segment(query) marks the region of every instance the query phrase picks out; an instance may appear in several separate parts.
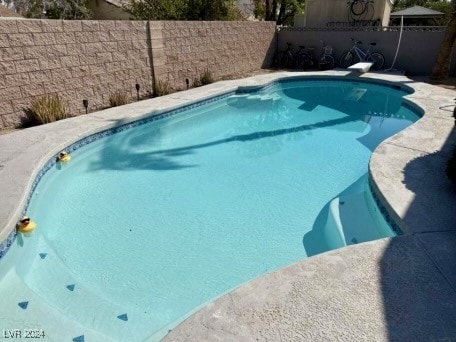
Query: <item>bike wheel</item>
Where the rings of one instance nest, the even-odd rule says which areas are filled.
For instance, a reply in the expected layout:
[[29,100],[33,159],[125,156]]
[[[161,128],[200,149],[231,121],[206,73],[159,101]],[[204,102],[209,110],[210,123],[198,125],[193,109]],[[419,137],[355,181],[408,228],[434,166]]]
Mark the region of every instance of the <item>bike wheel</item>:
[[286,53],[285,53],[282,58],[280,64],[281,67],[284,68],[291,68],[293,65],[294,60],[291,55],[292,54]]
[[369,61],[373,62],[374,63],[371,68],[373,70],[379,70],[383,67],[385,60],[384,56],[380,53],[376,52],[375,53],[371,53],[370,56]]
[[277,69],[281,67],[281,62],[283,58],[284,54],[284,52],[283,51],[276,53],[273,58],[272,67]]
[[347,52],[343,53],[340,59],[339,63],[340,67],[345,69],[354,64],[355,58],[355,57],[352,51],[345,51]]
[[319,64],[319,69],[322,70],[329,70],[334,68],[335,62],[334,58],[330,55],[325,55],[320,59]]
[[304,53],[305,54],[298,55],[296,61],[295,65],[296,69],[298,69],[305,70],[309,68],[311,64],[311,60],[308,55]]
[[364,14],[367,8],[366,3],[365,1],[353,1],[350,6],[350,9],[351,13],[355,16],[360,16]]

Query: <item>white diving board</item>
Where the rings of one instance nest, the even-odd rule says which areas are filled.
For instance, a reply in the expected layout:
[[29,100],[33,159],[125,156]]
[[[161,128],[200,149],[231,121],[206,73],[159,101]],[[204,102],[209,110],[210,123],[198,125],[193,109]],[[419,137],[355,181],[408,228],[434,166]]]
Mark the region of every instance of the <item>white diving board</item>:
[[347,68],[349,70],[353,71],[357,71],[361,73],[365,73],[368,72],[374,63],[370,62],[359,62]]

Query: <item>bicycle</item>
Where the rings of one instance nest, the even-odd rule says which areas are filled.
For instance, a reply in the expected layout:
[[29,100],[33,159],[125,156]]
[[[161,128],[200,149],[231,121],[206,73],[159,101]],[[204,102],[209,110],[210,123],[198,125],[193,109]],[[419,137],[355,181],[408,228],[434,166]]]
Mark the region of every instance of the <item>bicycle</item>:
[[372,62],[373,64],[371,68],[373,70],[379,70],[383,67],[385,60],[384,56],[378,52],[371,52],[371,48],[377,44],[375,43],[370,43],[367,51],[362,50],[362,49],[356,45],[359,45],[363,43],[352,38],[351,39],[354,43],[353,47],[349,50],[343,53],[340,59],[339,63],[341,67],[345,69],[354,64],[360,61],[363,62]]
[[287,42],[287,50],[283,51],[277,53],[274,59],[274,66],[281,68],[291,68],[295,63],[295,59],[296,53],[293,49],[291,43]]
[[296,53],[295,60],[295,68],[304,70],[310,68],[315,65],[314,57],[313,56],[313,52],[314,48],[307,48],[306,50],[305,46],[301,45],[299,48],[298,52]]
[[323,52],[321,57],[319,60],[318,65],[320,70],[326,70],[333,69],[334,67],[335,61],[333,56],[332,55],[332,50],[333,50],[331,46],[325,45],[323,41],[321,41],[321,42],[323,46]]

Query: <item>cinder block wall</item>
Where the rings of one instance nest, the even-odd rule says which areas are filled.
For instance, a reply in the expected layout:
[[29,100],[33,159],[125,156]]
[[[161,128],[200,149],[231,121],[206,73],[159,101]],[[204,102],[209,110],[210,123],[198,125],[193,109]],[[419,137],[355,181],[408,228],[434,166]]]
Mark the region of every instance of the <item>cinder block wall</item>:
[[160,21],[151,23],[152,41],[154,63],[155,80],[163,79],[169,82],[170,86],[175,89],[183,89],[186,85],[185,81],[187,77],[192,85],[194,79],[199,78],[205,70],[209,70],[216,78],[229,77],[241,77],[250,72],[270,65],[276,49],[275,30],[275,22],[263,22],[241,21],[237,22],[209,21]]
[[[336,66],[339,66],[339,60],[343,53],[353,46],[352,38],[363,41],[362,49],[367,49],[369,43],[374,41],[377,45],[371,50],[381,52],[385,58],[385,63],[384,68],[390,68],[393,62],[399,39],[399,28],[393,26],[392,28],[372,29],[361,28],[357,30],[344,30],[318,29],[286,28],[279,32],[278,43],[279,51],[287,49],[286,42],[292,43],[294,48],[298,49],[299,45],[304,45],[307,47],[315,47],[315,53],[316,57],[320,57],[322,52],[322,41],[333,47],[333,55],[336,60]],[[422,75],[429,75],[432,71],[441,44],[444,36],[444,28],[434,27],[405,27],[402,38],[400,47],[394,68],[405,71],[407,75],[411,76]],[[456,59],[455,50],[453,53],[451,71],[453,72]]]
[[135,21],[72,21],[50,20],[0,20],[0,127],[15,127],[27,120],[25,109],[29,107],[32,98],[39,95],[57,93],[66,101],[72,115],[78,115],[85,112],[82,101],[88,98],[90,110],[108,106],[110,94],[118,89],[124,91],[132,97],[136,96],[135,83],[141,84],[141,94],[145,95],[152,88],[152,78],[147,37],[147,22]]
[[109,106],[109,96],[117,90],[125,91],[132,99],[136,98],[135,83],[140,84],[140,96],[152,93],[153,78],[168,82],[173,89],[185,88],[185,78],[192,80],[206,69],[210,70],[216,78],[244,75],[267,65],[275,50],[275,24],[258,22],[178,22],[112,21],[8,20],[0,20],[0,128],[19,126],[28,119],[25,112],[34,96],[57,93],[67,102],[71,115],[78,115],[86,112],[81,101],[88,98],[90,111]]

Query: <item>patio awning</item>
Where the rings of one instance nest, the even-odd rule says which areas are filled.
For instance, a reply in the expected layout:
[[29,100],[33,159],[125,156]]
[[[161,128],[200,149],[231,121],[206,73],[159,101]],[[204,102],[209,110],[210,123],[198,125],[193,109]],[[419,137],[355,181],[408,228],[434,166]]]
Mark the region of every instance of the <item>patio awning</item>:
[[444,13],[430,9],[420,6],[415,6],[394,12],[390,14],[390,18],[399,18],[403,16],[405,18],[436,18],[444,16]]

